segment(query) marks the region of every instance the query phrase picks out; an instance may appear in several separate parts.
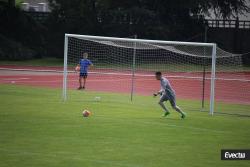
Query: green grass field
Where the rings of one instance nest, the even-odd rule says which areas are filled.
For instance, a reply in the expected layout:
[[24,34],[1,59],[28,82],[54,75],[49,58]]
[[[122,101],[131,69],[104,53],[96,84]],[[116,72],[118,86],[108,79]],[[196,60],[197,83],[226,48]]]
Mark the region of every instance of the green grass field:
[[[60,101],[61,90],[5,85],[0,85],[0,99],[1,103],[0,108],[0,167],[11,167],[9,166],[22,167],[32,166],[39,167],[67,167],[71,166],[78,167],[156,167],[164,167],[168,166],[183,167],[208,167],[215,166],[224,167],[249,166],[249,161],[220,161],[220,150],[224,148],[250,148],[249,137],[250,124],[249,117],[241,117],[226,115],[218,115],[210,116],[205,112],[193,111],[193,108],[198,107],[199,103],[195,101],[190,101],[180,100],[179,103],[188,114],[187,119],[181,120],[178,114],[174,112],[167,118],[161,118],[161,110],[157,104],[157,100],[151,97],[141,96],[136,96],[134,103],[128,102],[128,95],[110,94],[105,93],[70,91],[70,100],[64,103]],[[85,119],[81,115],[82,109],[88,109],[92,111],[93,115]],[[226,110],[235,106],[234,105],[223,105],[220,110]],[[93,100],[95,96],[100,96],[102,101],[98,102]]]

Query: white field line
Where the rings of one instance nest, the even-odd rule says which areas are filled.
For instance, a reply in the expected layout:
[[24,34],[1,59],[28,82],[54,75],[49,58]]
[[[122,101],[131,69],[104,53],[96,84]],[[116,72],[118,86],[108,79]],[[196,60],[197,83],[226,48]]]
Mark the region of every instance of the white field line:
[[[29,78],[25,79],[27,80],[19,79],[17,78],[14,78],[10,79],[0,79],[1,82],[1,80],[8,83],[11,81],[15,81],[17,83],[55,83],[62,82],[62,80],[28,80],[27,79],[31,79]],[[101,78],[99,79],[88,79],[87,82],[119,82],[130,81],[130,79],[108,79],[102,80]],[[155,81],[155,79],[135,79],[135,81],[139,82],[150,81]],[[78,82],[78,79],[74,79],[76,80],[68,80],[68,82]],[[192,79],[170,79],[173,80],[194,80]]]
[[[13,78],[11,79],[0,79],[1,82],[1,80],[3,81],[9,83],[7,82],[13,81],[21,83],[38,83],[36,82],[41,83],[53,83],[62,82],[62,80],[37,80],[31,81],[33,80],[26,81],[31,78],[26,78],[25,80],[23,79]],[[101,78],[99,79],[88,79],[87,82],[117,82],[128,81],[131,79],[108,79],[102,80]],[[195,79],[187,78],[178,78],[174,79],[171,79],[171,81],[178,81],[189,80],[193,80]],[[155,79],[135,79],[135,81],[139,82],[148,81],[155,81]],[[68,82],[78,82],[77,78],[76,80],[68,80]],[[196,79],[194,80],[202,81],[202,79]],[[250,82],[250,80],[248,81],[248,80],[244,82]],[[235,81],[234,79],[233,81]],[[238,81],[237,79],[236,81]]]
[[[62,80],[40,80],[42,81],[36,80],[31,81],[33,80],[26,81],[28,80],[24,81],[25,80],[6,80],[2,79],[2,81],[4,81],[8,83],[8,82],[12,81],[16,81],[16,83],[55,83],[62,82]],[[127,81],[127,79],[113,79],[111,80],[87,80],[87,82],[117,82],[122,81],[120,82],[124,81]],[[78,82],[77,78],[76,80],[68,80],[68,82]]]
[[23,71],[38,72],[50,72],[61,73],[64,71],[60,70],[45,70],[31,69],[20,69],[6,68],[0,68],[0,70],[16,71]]
[[[10,80],[1,80],[5,83],[8,83],[12,81],[15,81],[15,83],[59,83],[63,81],[61,80],[44,80],[38,81],[40,80],[31,81],[33,80],[27,81],[28,80],[24,81]],[[87,80],[87,82],[123,82],[128,80],[126,79],[115,79],[110,80]],[[68,80],[68,82],[77,82],[78,84],[78,80]],[[142,81],[144,81],[143,79]]]
[[31,78],[5,78],[7,79],[4,78],[0,80],[7,81],[16,81],[27,80]]
[[[59,70],[43,70],[25,69],[20,69],[4,68],[0,68],[0,70],[18,71],[22,71],[39,72],[48,72],[63,73],[63,71]],[[126,76],[132,76],[132,74],[131,73],[107,72],[89,72],[89,74],[107,75],[111,75]],[[204,78],[200,77],[193,76],[177,75],[167,75],[166,77],[172,78],[176,78],[193,79],[201,80]],[[233,81],[250,82],[250,79],[246,79],[230,78],[226,78],[216,77],[216,80]],[[135,77],[154,77],[154,75],[146,74],[135,74]],[[74,71],[68,71],[68,73],[77,73]],[[211,80],[211,78],[209,77],[208,77],[204,79]]]

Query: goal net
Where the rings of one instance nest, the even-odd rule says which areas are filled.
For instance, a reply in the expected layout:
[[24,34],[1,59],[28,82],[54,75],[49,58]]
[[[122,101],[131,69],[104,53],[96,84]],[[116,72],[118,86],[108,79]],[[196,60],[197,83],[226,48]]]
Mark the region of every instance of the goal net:
[[[232,102],[237,99],[233,97],[237,90],[234,85],[240,83],[247,89],[247,85],[243,85],[248,81],[243,82],[242,67],[242,55],[237,55],[231,54],[220,49],[216,48],[216,44],[206,43],[179,42],[136,39],[90,36],[81,35],[65,34],[64,68],[63,95],[65,101],[69,96],[68,89],[77,89],[78,85],[77,76],[79,75],[74,72],[74,67],[78,64],[84,53],[89,53],[89,59],[94,63],[94,68],[90,69],[86,87],[87,90],[98,92],[106,92],[123,93],[128,96],[128,99],[133,100],[134,94],[143,95],[150,95],[159,89],[159,84],[155,79],[153,74],[157,71],[161,71],[170,81],[176,92],[177,99],[184,99],[198,101],[194,108],[208,110],[212,115],[214,111],[215,98],[223,102]],[[249,92],[244,91],[240,93],[248,95]],[[236,78],[231,78],[232,71]],[[249,99],[242,99],[244,100],[249,102]]]
[[250,69],[249,65],[246,60],[250,53],[242,54],[233,54],[225,51],[217,47],[216,69],[215,88],[215,111],[218,113],[230,114],[244,116],[249,116],[250,114],[249,110],[250,104]]

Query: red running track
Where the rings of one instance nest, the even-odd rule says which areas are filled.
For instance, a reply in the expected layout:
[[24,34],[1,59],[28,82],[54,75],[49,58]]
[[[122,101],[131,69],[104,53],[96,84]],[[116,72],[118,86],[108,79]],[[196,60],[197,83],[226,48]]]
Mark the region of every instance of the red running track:
[[[217,74],[216,87],[216,101],[241,104],[250,104],[250,72],[240,72],[230,73],[222,72]],[[62,87],[62,80],[63,78],[61,73],[24,72],[0,70],[0,84],[10,84],[25,85],[58,88]],[[180,72],[176,73],[168,73],[166,74],[176,92],[178,98],[200,100],[202,95],[202,73],[196,72],[189,73]],[[90,74],[87,83],[87,90],[123,93],[130,93],[131,87],[131,75],[116,75]],[[159,82],[154,79],[152,73],[146,72],[140,72],[138,76],[135,77],[135,88],[134,90],[136,94],[145,95],[153,95],[151,94],[159,89]],[[1,66],[0,68],[30,69],[35,70],[62,70],[62,68],[54,67],[46,68],[42,67],[22,66]],[[68,81],[68,87],[75,90],[78,86],[78,74],[69,74]],[[210,90],[210,80],[206,79],[205,90],[205,98],[209,100]],[[105,72],[112,72],[112,70],[105,70]],[[210,73],[207,73],[207,77],[209,77]]]

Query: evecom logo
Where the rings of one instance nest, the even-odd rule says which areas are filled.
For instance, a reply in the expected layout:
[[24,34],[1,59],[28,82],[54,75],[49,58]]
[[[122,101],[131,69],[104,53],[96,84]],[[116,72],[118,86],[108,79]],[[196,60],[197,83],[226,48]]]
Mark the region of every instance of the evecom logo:
[[221,160],[250,160],[250,150],[221,150]]
[[235,153],[225,152],[225,158],[229,158],[230,159],[231,158],[236,159],[234,158],[239,158],[240,159],[245,158],[245,153],[239,153],[241,152]]

